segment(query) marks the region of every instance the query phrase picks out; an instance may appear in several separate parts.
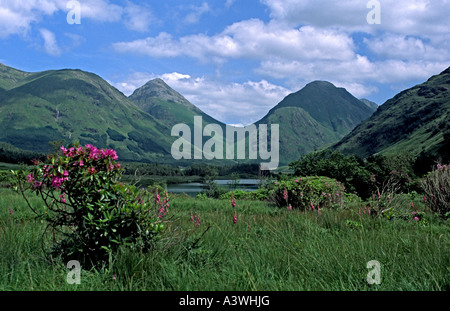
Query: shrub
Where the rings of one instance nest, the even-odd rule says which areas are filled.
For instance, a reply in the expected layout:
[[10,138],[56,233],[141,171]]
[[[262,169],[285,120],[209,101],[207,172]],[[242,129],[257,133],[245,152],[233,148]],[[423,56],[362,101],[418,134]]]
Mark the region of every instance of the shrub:
[[445,219],[449,218],[450,214],[450,165],[442,165],[438,164],[436,168],[425,176],[422,181],[422,186],[425,193],[424,199],[426,204],[430,209],[438,214]]
[[279,181],[274,184],[274,188],[270,192],[270,199],[280,208],[286,207],[294,209],[305,210],[310,209],[315,210],[321,208],[331,208],[342,207],[345,194],[344,191],[345,187],[339,182],[334,179],[326,177],[304,177],[302,178],[295,178],[287,180]]
[[117,156],[114,150],[108,149],[100,150],[91,145],[82,146],[76,144],[68,149],[61,147],[62,154],[48,156],[46,161],[42,163],[37,163],[31,173],[21,171],[15,173],[18,183],[17,187],[22,193],[26,199],[25,190],[29,189],[37,195],[41,196],[45,204],[44,210],[37,209],[30,206],[35,213],[45,218],[48,224],[46,229],[52,238],[51,254],[60,255],[65,259],[77,259],[84,262],[88,261],[92,263],[104,261],[115,250],[121,245],[130,245],[148,249],[153,238],[165,228],[161,218],[161,205],[168,205],[168,198],[161,200],[158,193],[154,194],[120,182],[121,174],[120,164],[116,162]]
[[292,162],[289,166],[295,171],[295,175],[300,176],[325,176],[336,179],[344,184],[348,192],[356,192],[360,197],[365,198],[369,197],[372,190],[372,184],[370,178],[371,174],[365,167],[363,160],[355,156],[346,156],[338,151],[332,151],[327,150],[323,151],[311,153],[301,157],[298,161]]

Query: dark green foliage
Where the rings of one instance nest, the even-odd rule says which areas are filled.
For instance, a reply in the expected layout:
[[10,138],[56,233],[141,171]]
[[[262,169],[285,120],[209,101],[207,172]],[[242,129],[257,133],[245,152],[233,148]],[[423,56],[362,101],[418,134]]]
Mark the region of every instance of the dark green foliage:
[[109,136],[112,140],[119,141],[124,141],[126,138],[127,137],[121,134],[115,130],[110,128],[108,128],[107,132]]
[[309,210],[316,211],[320,213],[320,209],[337,208],[342,207],[345,194],[343,185],[334,179],[326,177],[293,177],[288,180],[277,181],[269,193],[269,200],[273,201],[279,208],[297,209],[302,211]]
[[46,155],[43,153],[28,151],[20,149],[10,144],[6,143],[0,142],[0,162],[13,163],[18,163],[31,164],[32,160],[36,159],[40,159],[40,160],[44,159]]
[[309,154],[290,164],[290,168],[294,169],[294,174],[298,176],[327,176],[335,179],[341,182],[345,185],[347,191],[357,193],[363,200],[371,197],[373,193],[388,183],[391,178],[395,178],[396,182],[400,185],[399,191],[404,192],[408,192],[414,190],[420,190],[420,186],[414,169],[416,158],[410,154],[405,153],[403,154],[388,156],[379,155],[371,156],[364,160],[353,155],[347,156],[338,151],[333,151],[328,150]]
[[291,163],[290,166],[294,171],[294,175],[299,176],[327,176],[335,179],[341,182],[345,185],[347,191],[351,192],[355,192],[360,196],[364,198],[369,197],[374,189],[372,186],[371,177],[372,174],[364,168],[364,162],[359,158],[355,156],[346,156],[339,152],[325,151],[313,153],[304,156],[297,161]]

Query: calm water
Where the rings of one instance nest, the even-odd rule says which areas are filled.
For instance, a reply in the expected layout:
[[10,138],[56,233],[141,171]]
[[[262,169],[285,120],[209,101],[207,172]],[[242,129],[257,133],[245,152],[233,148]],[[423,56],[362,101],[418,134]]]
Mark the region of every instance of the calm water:
[[[195,196],[201,192],[205,189],[206,185],[202,183],[184,183],[180,184],[171,184],[167,185],[168,192],[173,193],[185,193],[191,196]],[[247,191],[253,191],[258,189],[260,183],[260,179],[239,179],[239,185],[237,185],[237,189]],[[227,187],[231,190],[232,184],[232,180],[216,180],[217,184],[222,187]]]

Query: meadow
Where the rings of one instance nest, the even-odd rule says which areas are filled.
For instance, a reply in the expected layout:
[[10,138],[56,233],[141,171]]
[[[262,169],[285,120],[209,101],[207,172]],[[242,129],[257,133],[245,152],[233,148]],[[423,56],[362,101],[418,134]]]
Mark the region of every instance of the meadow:
[[[152,248],[146,252],[123,246],[118,249],[108,263],[89,269],[81,267],[80,284],[69,284],[66,277],[71,270],[66,267],[67,263],[57,259],[50,260],[44,256],[41,240],[46,225],[44,221],[35,216],[20,195],[6,188],[0,188],[0,291],[7,291],[446,291],[450,289],[450,263],[449,244],[450,230],[447,222],[427,209],[419,196],[413,197],[414,210],[421,213],[420,221],[398,217],[373,217],[364,212],[365,202],[346,202],[340,209],[323,209],[319,212],[281,209],[269,202],[253,200],[236,200],[235,210],[227,199],[195,198],[183,195],[170,195],[170,209],[166,219],[167,228],[153,244]],[[380,262],[380,284],[369,284],[367,278],[369,271],[367,263],[373,260]],[[42,206],[42,201],[34,195],[28,195],[33,206]],[[404,202],[411,202],[409,196]]]

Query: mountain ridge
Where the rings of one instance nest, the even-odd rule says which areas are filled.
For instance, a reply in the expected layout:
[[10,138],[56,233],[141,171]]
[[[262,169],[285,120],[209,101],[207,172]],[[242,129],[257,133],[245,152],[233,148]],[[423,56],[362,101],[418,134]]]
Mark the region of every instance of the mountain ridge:
[[377,153],[386,154],[398,152],[408,152],[417,156],[427,154],[442,155],[443,150],[447,148],[450,138],[450,67],[439,74],[432,76],[425,82],[404,90],[382,104],[372,116],[360,124],[351,132],[340,141],[331,147],[348,154],[355,154],[361,157],[365,157]]

